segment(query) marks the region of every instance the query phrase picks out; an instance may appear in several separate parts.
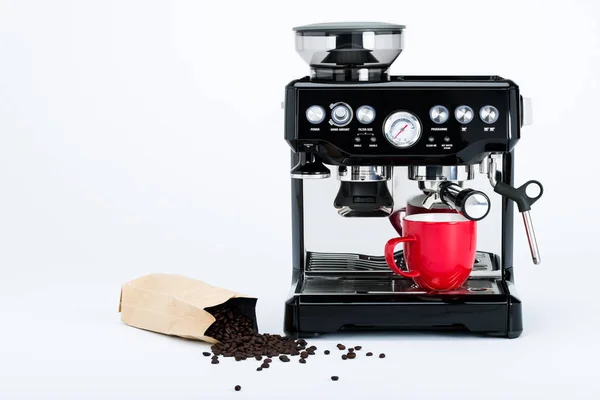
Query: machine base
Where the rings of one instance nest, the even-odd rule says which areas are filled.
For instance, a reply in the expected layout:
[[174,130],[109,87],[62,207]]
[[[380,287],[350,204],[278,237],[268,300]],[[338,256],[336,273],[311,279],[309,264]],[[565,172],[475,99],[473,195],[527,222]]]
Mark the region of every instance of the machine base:
[[[497,337],[516,338],[522,333],[522,324],[521,301],[510,291],[511,283],[500,280],[491,281],[495,289],[486,293],[465,291],[425,293],[416,290],[412,292],[404,290],[393,292],[344,293],[339,291],[336,293],[312,292],[306,282],[299,282],[299,286],[308,290],[296,294],[286,302],[284,330],[289,337],[310,337],[337,332],[369,330],[373,331],[396,330],[463,330]],[[410,281],[397,279],[393,286],[410,286]],[[473,281],[478,285],[482,285],[481,281]],[[351,285],[357,285],[355,280]]]

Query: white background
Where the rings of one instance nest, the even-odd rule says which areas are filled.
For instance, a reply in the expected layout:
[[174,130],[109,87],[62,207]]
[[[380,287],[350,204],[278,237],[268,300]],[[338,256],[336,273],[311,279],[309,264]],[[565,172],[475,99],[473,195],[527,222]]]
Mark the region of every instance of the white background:
[[[598,180],[599,136],[600,9],[596,1],[348,1],[46,1],[0,1],[0,399],[162,398],[166,399],[235,398],[372,398],[376,395],[408,399],[596,398],[600,397],[598,278]],[[290,283],[291,253],[288,147],[283,138],[283,115],[280,105],[287,82],[307,74],[309,69],[295,53],[291,27],[319,21],[382,21],[407,24],[405,50],[390,71],[395,74],[498,74],[518,82],[524,95],[534,99],[534,125],[524,129],[517,150],[517,184],[533,178],[545,183],[545,195],[532,209],[544,264],[532,266],[518,214],[515,236],[516,281],[524,304],[524,334],[516,341],[457,335],[394,334],[382,336],[326,337],[314,342],[322,350],[340,341],[389,354],[385,360],[367,359],[342,362],[338,357],[315,357],[309,365],[279,363],[268,371],[254,372],[255,364],[226,360],[214,367],[201,354],[208,346],[130,328],[121,323],[117,311],[120,284],[149,272],[180,273],[259,297],[257,313],[262,332],[281,332],[284,300]],[[333,373],[342,377],[338,383],[328,380]],[[232,391],[235,384],[244,386],[240,393]]]

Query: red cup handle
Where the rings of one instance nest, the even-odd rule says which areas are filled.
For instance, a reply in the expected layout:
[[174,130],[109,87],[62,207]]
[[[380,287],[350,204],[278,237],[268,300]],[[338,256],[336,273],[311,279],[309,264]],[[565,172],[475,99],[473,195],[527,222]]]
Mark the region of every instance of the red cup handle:
[[396,238],[391,239],[386,243],[384,253],[387,264],[392,271],[398,274],[407,278],[414,278],[419,276],[421,274],[417,271],[413,271],[405,272],[400,269],[396,264],[394,257],[394,251],[396,246],[400,243],[408,242],[412,242],[416,241],[416,238],[412,236],[408,236],[404,237]]
[[401,208],[392,214],[389,218],[392,225],[399,235],[402,235],[402,213],[406,213],[406,207]]

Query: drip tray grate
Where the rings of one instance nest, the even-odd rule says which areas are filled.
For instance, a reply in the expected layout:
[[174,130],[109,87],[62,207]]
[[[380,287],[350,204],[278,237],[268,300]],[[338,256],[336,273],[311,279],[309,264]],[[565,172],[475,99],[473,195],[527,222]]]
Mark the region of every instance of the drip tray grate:
[[[427,294],[428,292],[415,286],[412,281],[405,279],[384,277],[378,278],[350,278],[314,276],[312,277],[306,277],[300,290],[300,294],[315,295],[328,295],[367,294]],[[470,279],[461,288],[451,291],[446,291],[442,294],[454,295],[459,294],[500,294],[501,292],[497,284],[494,280]]]
[[[329,253],[307,252],[307,265],[305,270],[307,274],[333,274],[337,275],[354,274],[362,274],[375,273],[380,274],[393,275],[393,272],[389,269],[383,256],[375,256],[347,253]],[[501,278],[501,271],[499,267],[492,259],[490,253],[482,252],[477,252],[470,278]],[[407,270],[402,251],[395,253],[396,262],[402,270]]]

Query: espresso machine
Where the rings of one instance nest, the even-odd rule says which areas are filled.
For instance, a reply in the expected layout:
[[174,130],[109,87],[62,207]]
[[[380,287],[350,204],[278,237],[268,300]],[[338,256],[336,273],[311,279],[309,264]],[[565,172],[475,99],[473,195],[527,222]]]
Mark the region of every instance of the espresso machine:
[[[522,332],[522,306],[514,284],[513,243],[515,203],[524,221],[523,237],[528,239],[534,265],[541,261],[530,213],[531,205],[541,197],[543,189],[539,182],[531,181],[514,186],[515,146],[521,138],[521,127],[531,123],[531,102],[520,95],[518,86],[510,80],[497,76],[389,76],[388,70],[404,48],[405,26],[385,23],[330,23],[294,27],[297,53],[310,65],[310,76],[292,81],[285,89],[285,139],[291,148],[291,170],[293,265],[291,292],[286,303],[284,329],[288,336],[305,337],[350,330],[434,330],[457,329],[500,337],[517,338]],[[466,283],[454,291],[429,292],[416,286],[413,281],[392,273],[383,257],[385,241],[399,235],[398,215],[408,204],[429,210],[446,209],[477,222],[477,251],[472,271]],[[398,266],[406,269],[401,249],[394,255]]]

